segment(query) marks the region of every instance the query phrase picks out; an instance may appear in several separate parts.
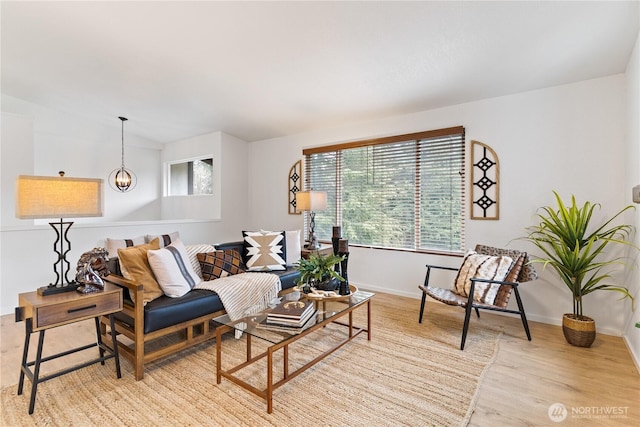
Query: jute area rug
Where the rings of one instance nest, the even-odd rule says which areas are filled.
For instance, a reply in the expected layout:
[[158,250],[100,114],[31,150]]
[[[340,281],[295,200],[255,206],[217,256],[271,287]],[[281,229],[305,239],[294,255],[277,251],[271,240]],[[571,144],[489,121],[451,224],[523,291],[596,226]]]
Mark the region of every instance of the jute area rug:
[[[351,426],[466,426],[471,416],[482,377],[497,355],[500,331],[472,324],[464,352],[459,350],[462,310],[451,309],[427,316],[421,325],[417,321],[417,305],[416,300],[375,296],[373,302],[373,325],[371,342],[363,334],[274,392],[274,412],[267,415],[265,401],[225,379],[217,386],[215,375],[215,341],[209,342],[148,365],[143,381],[133,380],[132,366],[126,359],[121,361],[123,377],[116,379],[113,358],[103,366],[97,364],[39,384],[34,415],[27,415],[31,383],[26,379],[24,394],[17,397],[17,384],[2,389],[2,426]],[[331,342],[344,337],[345,328],[333,324],[289,348],[291,367],[299,366],[310,360]],[[245,341],[226,335],[223,344],[223,362],[225,366],[245,357]],[[243,377],[262,388],[266,380],[265,363],[259,363],[242,371]],[[282,374],[282,363],[275,362],[277,376]],[[253,340],[254,351],[262,349],[257,340]],[[362,322],[363,316],[356,311],[355,320]]]

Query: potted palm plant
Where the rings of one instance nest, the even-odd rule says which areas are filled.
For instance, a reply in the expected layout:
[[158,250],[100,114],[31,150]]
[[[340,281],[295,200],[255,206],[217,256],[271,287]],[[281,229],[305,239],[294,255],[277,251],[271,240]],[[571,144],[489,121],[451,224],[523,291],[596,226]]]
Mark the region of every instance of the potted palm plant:
[[606,258],[605,248],[625,245],[638,249],[627,240],[634,227],[628,224],[612,225],[613,221],[627,210],[635,208],[631,205],[626,206],[612,217],[601,224],[592,224],[592,217],[595,207],[600,205],[586,202],[580,208],[577,204],[575,197],[571,197],[571,205],[567,207],[558,194],[554,191],[557,207],[543,207],[537,215],[541,223],[525,229],[528,233],[525,239],[535,245],[544,254],[539,257],[533,257],[532,262],[542,263],[543,267],[550,266],[571,291],[574,311],[563,315],[563,332],[567,342],[575,346],[589,347],[595,339],[595,320],[583,314],[583,296],[599,290],[615,291],[622,295],[621,299],[630,298],[633,304],[634,300],[627,288],[609,283],[611,268],[623,264],[621,257]]
[[335,265],[342,261],[345,257],[332,254],[325,256],[318,254],[311,254],[308,259],[303,258],[294,264],[295,268],[300,272],[300,276],[298,280],[298,285],[304,293],[309,293],[311,287],[321,290],[332,291],[338,288],[340,282],[344,281],[343,277],[335,271]]

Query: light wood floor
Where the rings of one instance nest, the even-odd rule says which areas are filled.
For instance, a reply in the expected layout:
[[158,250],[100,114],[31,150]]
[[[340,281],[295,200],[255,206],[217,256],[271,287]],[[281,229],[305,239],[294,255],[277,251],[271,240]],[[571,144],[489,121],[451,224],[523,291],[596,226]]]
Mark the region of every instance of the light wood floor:
[[[519,318],[514,318],[482,312],[481,319],[472,318],[469,334],[484,324],[502,325],[504,330],[497,359],[487,373],[482,383],[474,414],[469,425],[474,426],[542,426],[546,425],[569,426],[579,425],[638,426],[640,421],[640,376],[622,339],[600,334],[590,349],[572,347],[566,343],[559,326],[530,322],[533,341],[527,341]],[[0,316],[0,385],[17,384],[24,337],[24,322],[15,323],[12,315]],[[50,354],[90,342],[94,339],[94,322],[87,321],[46,331],[45,353]],[[386,294],[377,294],[373,307],[382,306],[404,311],[410,316],[416,316],[416,325],[420,301]],[[95,357],[92,352],[85,352],[43,364],[42,373],[59,370],[69,364]],[[561,402],[569,411],[566,420],[560,423],[552,422],[548,415],[549,406]],[[433,302],[427,304],[427,317],[454,310],[462,322],[462,310]],[[616,417],[602,413],[612,408],[620,414]],[[32,337],[31,353],[35,353],[36,333]],[[122,364],[129,362],[122,358]]]

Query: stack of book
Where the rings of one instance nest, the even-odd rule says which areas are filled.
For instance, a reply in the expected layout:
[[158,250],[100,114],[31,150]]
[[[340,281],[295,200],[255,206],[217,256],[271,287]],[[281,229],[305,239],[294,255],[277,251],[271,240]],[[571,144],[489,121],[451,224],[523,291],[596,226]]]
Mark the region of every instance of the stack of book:
[[266,319],[259,326],[269,329],[291,331],[302,330],[309,320],[313,317],[316,312],[315,306],[312,301],[283,301],[270,311],[267,315]]

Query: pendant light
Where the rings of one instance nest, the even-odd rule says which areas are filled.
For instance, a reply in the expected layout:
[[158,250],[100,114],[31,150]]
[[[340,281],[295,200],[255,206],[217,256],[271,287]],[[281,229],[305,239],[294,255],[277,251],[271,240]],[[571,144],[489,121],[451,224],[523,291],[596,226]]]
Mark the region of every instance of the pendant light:
[[115,190],[124,193],[133,190],[137,183],[137,178],[134,172],[129,169],[125,168],[124,159],[124,122],[128,120],[126,117],[119,117],[122,123],[122,141],[121,162],[121,166],[110,173],[108,180],[111,187]]

